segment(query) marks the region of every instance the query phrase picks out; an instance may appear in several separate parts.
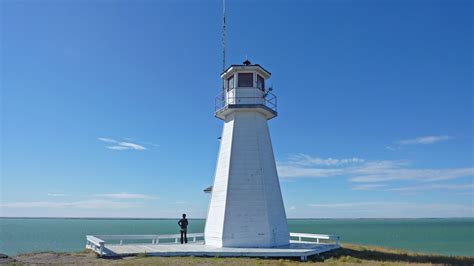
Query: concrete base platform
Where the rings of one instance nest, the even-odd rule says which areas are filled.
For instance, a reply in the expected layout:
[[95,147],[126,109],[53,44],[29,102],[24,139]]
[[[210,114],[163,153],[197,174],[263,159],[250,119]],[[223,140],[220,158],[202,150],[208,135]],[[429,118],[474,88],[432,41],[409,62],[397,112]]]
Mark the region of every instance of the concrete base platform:
[[182,245],[180,244],[126,244],[122,245],[116,244],[106,244],[103,251],[105,256],[128,256],[141,254],[145,254],[149,256],[189,256],[232,257],[262,257],[266,258],[271,257],[298,257],[302,260],[306,260],[308,256],[319,254],[325,252],[339,248],[338,244],[322,244],[295,242],[291,242],[289,246],[274,248],[229,248],[231,247],[218,248],[204,245],[204,242],[196,242]]

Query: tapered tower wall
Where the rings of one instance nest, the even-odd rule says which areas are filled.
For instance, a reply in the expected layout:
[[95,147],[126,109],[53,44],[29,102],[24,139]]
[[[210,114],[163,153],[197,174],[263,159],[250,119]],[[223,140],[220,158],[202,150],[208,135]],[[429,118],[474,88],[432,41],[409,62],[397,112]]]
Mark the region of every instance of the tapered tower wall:
[[267,117],[256,109],[248,109],[231,111],[225,118],[223,131],[211,199],[205,231],[205,244],[220,247],[271,247],[289,245],[289,236],[286,217],[267,123]]

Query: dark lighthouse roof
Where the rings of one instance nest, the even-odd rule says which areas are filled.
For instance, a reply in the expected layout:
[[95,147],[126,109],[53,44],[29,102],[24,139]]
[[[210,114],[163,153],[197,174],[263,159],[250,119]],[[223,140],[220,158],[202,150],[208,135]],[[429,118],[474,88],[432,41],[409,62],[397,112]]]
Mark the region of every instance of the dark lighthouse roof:
[[224,71],[223,71],[221,75],[225,74],[227,72],[232,68],[245,67],[257,67],[261,69],[263,71],[270,76],[271,74],[272,73],[268,71],[264,68],[258,64],[253,64],[247,59],[241,64],[235,64],[231,65]]

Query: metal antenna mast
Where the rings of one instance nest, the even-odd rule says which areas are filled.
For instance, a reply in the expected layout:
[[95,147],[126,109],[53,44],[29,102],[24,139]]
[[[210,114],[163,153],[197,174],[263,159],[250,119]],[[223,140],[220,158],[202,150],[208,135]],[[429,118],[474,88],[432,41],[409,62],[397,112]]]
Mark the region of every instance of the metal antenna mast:
[[222,40],[222,57],[223,55],[222,62],[222,71],[225,71],[226,65],[226,25],[225,6],[225,0],[223,0],[223,8],[222,33],[221,42]]

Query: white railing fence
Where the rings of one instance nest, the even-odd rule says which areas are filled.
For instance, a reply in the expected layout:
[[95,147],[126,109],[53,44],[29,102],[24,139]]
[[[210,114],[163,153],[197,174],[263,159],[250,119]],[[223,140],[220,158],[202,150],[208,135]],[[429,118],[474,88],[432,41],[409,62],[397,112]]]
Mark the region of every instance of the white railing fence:
[[[164,235],[86,235],[87,244],[86,242],[86,248],[90,249],[96,252],[100,255],[103,255],[105,250],[104,249],[105,244],[110,245],[139,244],[151,244],[155,245],[160,244],[175,244],[181,241],[180,240],[181,234],[168,234]],[[188,243],[195,243],[204,241],[204,233],[191,233],[187,235]]]
[[[106,250],[105,245],[147,244],[158,245],[175,244],[180,242],[180,234],[168,234],[164,235],[86,235],[86,248],[90,249],[97,253],[101,256],[106,254]],[[299,233],[290,233],[290,237],[291,243],[323,244],[331,244],[339,245],[339,237],[334,235]],[[204,243],[204,233],[192,233],[187,235],[188,243]]]
[[[290,233],[290,240],[292,240],[292,242],[305,243],[314,243],[318,244],[327,243],[332,243],[338,245],[339,245],[339,236],[331,235],[319,234],[299,233]],[[325,241],[320,241],[323,240]]]

